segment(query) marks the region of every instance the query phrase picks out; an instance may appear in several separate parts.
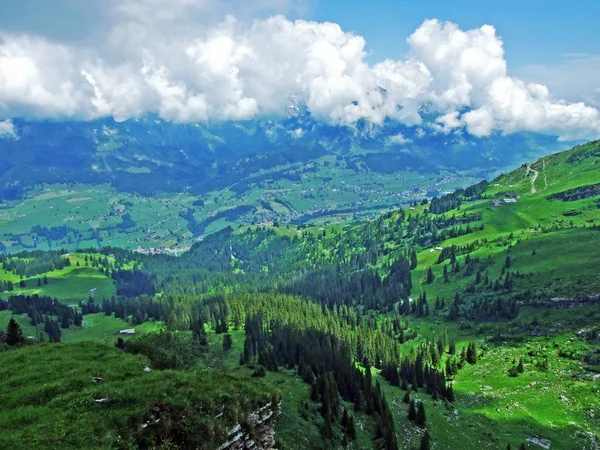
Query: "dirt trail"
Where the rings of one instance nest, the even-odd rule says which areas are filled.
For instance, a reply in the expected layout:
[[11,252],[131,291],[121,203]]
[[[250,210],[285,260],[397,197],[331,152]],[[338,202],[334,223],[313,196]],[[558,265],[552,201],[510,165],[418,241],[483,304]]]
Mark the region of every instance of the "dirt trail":
[[535,161],[527,164],[527,171],[525,176],[527,177],[531,171],[532,172],[534,173],[533,177],[531,179],[531,194],[535,194],[537,191],[535,187],[535,182],[538,176],[539,176],[539,172],[536,170],[531,168],[532,163],[534,165],[537,160]]
[[548,185],[546,171],[545,172],[546,166],[546,162],[545,159],[542,160],[543,164],[542,170],[543,170],[545,186],[545,191],[548,187]]

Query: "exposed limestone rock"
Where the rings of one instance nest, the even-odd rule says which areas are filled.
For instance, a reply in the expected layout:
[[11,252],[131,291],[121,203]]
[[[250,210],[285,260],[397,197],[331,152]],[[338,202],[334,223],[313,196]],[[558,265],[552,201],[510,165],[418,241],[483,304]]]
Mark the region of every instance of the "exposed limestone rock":
[[250,414],[245,422],[237,424],[229,430],[227,440],[217,450],[275,450],[275,433],[273,428],[274,422],[280,410],[280,404],[274,406],[269,401],[267,404]]

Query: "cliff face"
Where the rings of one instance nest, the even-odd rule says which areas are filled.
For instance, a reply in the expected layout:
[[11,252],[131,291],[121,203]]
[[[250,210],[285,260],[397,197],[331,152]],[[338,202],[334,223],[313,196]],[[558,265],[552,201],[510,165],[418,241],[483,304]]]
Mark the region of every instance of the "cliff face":
[[244,422],[237,424],[228,431],[228,440],[219,447],[218,450],[275,450],[275,434],[273,426],[276,418],[280,411],[279,404],[274,405],[269,402],[259,409],[251,413]]

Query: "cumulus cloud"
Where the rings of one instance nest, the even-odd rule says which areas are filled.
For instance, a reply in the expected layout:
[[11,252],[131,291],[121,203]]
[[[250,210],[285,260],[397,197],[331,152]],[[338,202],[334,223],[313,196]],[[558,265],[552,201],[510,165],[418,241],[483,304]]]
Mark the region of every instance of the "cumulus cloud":
[[[427,20],[408,38],[410,54],[407,60],[387,60],[371,65],[366,62],[366,43],[364,37],[342,30],[338,24],[286,19],[283,15],[247,20],[224,14],[223,5],[260,5],[264,12],[291,11],[301,3],[293,0],[271,0],[267,2],[247,2],[203,0],[115,0],[110,2],[108,25],[95,43],[67,44],[32,34],[0,33],[0,112],[7,116],[63,117],[88,119],[107,116],[122,120],[153,111],[168,121],[191,122],[214,120],[246,120],[260,115],[284,114],[290,98],[302,100],[313,115],[334,123],[351,125],[361,118],[379,125],[387,118],[443,133],[466,131],[476,136],[487,136],[496,131],[509,133],[523,130],[555,134],[564,139],[600,137],[600,112],[584,103],[571,103],[555,98],[545,86],[508,76],[502,41],[492,25],[465,31],[452,23]],[[424,123],[419,110],[424,103],[438,116],[432,123]],[[246,16],[249,10],[240,6],[238,16]]]
[[395,135],[390,137],[389,140],[391,143],[403,145],[404,144],[410,143],[413,141],[410,139],[405,137],[402,133],[399,133]]
[[0,139],[14,139],[18,138],[18,136],[11,120],[7,119],[3,121],[0,121]]

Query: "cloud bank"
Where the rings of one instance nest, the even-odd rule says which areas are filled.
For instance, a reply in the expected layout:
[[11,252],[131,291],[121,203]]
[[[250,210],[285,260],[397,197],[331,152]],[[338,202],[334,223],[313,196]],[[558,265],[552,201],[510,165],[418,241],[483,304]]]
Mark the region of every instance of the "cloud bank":
[[[505,132],[530,131],[558,135],[561,139],[600,138],[600,111],[583,103],[569,103],[553,96],[545,86],[508,76],[502,41],[492,25],[465,31],[453,23],[427,20],[408,39],[410,54],[406,60],[386,60],[370,66],[366,61],[366,43],[364,37],[343,31],[338,24],[286,19],[282,14],[251,21],[221,14],[211,0],[127,0],[111,2],[107,14],[111,19],[96,41],[81,44],[58,41],[31,33],[0,32],[0,116],[90,119],[109,116],[122,120],[152,112],[167,120],[185,122],[251,119],[260,115],[284,114],[291,97],[300,99],[315,116],[334,123],[350,125],[363,118],[377,125],[390,117],[410,126],[422,124],[420,107],[426,103],[438,116],[431,128],[438,133],[468,132],[481,138],[497,131]],[[270,9],[277,10],[294,7],[295,1],[271,0]]]

